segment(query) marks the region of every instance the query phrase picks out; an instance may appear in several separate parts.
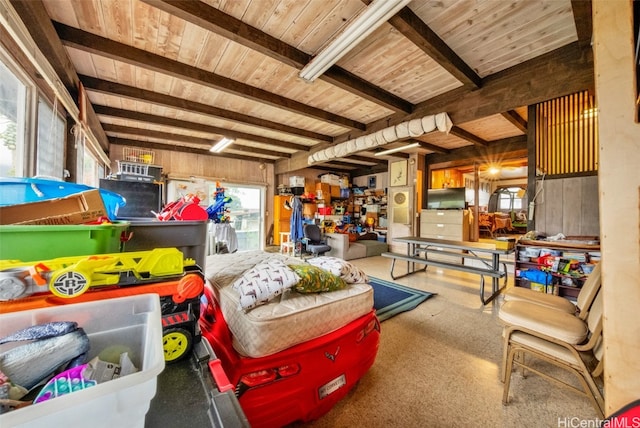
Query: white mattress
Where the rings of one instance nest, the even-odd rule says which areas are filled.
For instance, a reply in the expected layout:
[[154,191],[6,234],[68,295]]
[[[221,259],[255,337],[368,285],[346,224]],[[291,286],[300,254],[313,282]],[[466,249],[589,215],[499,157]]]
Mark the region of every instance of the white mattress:
[[373,290],[369,284],[351,284],[345,289],[339,291],[307,294],[289,291],[265,305],[259,306],[246,312],[238,309],[239,295],[231,286],[235,279],[248,269],[261,262],[274,259],[284,260],[297,264],[304,263],[301,259],[289,257],[278,253],[268,253],[260,251],[213,255],[207,257],[205,276],[212,285],[226,321],[233,336],[233,345],[237,352],[243,355],[256,358],[272,354],[333,331],[370,312],[373,307]]

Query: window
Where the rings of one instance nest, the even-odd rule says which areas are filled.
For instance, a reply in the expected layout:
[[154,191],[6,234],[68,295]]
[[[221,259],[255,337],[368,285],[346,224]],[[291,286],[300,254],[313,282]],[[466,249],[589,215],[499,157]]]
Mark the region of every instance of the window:
[[39,97],[38,102],[38,124],[37,153],[36,174],[39,176],[45,176],[58,179],[64,179],[64,174],[66,121],[54,110],[57,110],[57,103],[53,108],[43,97]]
[[[26,163],[25,165],[26,139],[25,135],[26,125],[28,87],[2,62],[0,62],[0,176],[8,176],[19,177],[25,175]],[[5,60],[0,51],[0,60]]]
[[508,188],[502,188],[496,191],[499,195],[498,206],[498,210],[507,212],[521,210],[526,205],[526,201],[522,200],[525,198],[526,192],[524,188],[520,187],[510,187]]
[[[263,235],[265,188],[261,186],[240,185],[224,183],[225,195],[232,199],[227,206],[231,220],[231,224],[236,231],[238,243],[237,251],[244,251],[262,249],[264,240]],[[210,195],[215,194],[215,185],[211,185]]]
[[[86,148],[83,150],[82,163],[83,161],[82,168],[78,173],[79,177],[81,177],[81,182],[84,184],[95,187],[99,187],[99,183],[100,173],[98,167],[100,164],[97,158],[93,155],[91,151]],[[81,175],[80,171],[82,171]]]

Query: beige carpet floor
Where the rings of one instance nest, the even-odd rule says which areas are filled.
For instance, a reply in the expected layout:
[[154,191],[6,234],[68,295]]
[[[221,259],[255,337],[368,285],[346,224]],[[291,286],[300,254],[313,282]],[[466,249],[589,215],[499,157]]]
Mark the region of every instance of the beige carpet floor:
[[[570,424],[595,420],[597,416],[588,399],[565,389],[560,388],[533,374],[524,379],[518,372],[513,374],[511,389],[511,404],[502,406],[503,385],[499,379],[502,351],[501,326],[497,317],[500,300],[484,307],[478,296],[479,276],[430,268],[428,272],[423,272],[399,279],[394,282],[438,294],[413,310],[398,315],[382,323],[379,354],[374,365],[350,393],[327,414],[321,418],[304,426],[313,427],[531,427],[596,426]],[[390,259],[378,257],[351,261],[370,275],[391,281],[389,274]]]

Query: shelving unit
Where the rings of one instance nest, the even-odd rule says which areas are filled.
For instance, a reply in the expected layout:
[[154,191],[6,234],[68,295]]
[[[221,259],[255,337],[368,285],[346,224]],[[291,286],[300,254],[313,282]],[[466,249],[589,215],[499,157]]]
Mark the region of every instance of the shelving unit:
[[[599,254],[600,246],[597,240],[569,240],[560,242],[521,240],[516,244],[515,261],[515,285],[524,287],[531,288],[531,282],[523,277],[523,272],[529,270],[539,270],[543,267],[551,274],[551,284],[541,291],[562,296],[572,300],[576,299],[581,288],[587,278],[588,274],[582,272],[582,263],[596,262],[594,254]],[[560,272],[563,262],[571,259],[578,260],[578,269],[571,269],[567,272]],[[541,263],[540,256],[549,252],[557,266]],[[532,252],[528,249],[534,249],[541,252],[538,257],[528,257]]]

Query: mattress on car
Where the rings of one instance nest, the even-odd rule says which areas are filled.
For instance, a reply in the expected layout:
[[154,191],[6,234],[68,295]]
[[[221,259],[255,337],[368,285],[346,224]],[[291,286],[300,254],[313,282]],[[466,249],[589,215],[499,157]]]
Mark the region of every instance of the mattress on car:
[[270,302],[247,311],[239,309],[240,294],[231,288],[231,284],[247,270],[262,262],[275,259],[294,264],[305,263],[301,260],[276,253],[257,251],[239,253],[212,255],[207,257],[205,275],[212,286],[222,312],[233,337],[233,345],[236,351],[242,355],[256,358],[276,353],[295,345],[331,332],[370,312],[373,306],[373,288],[368,284],[350,284],[343,290],[319,293],[303,294],[293,291],[286,292]]

